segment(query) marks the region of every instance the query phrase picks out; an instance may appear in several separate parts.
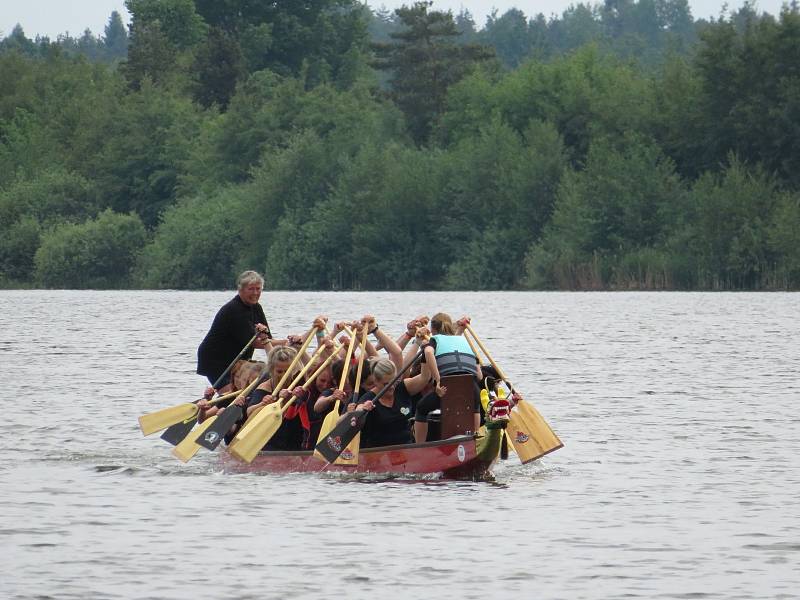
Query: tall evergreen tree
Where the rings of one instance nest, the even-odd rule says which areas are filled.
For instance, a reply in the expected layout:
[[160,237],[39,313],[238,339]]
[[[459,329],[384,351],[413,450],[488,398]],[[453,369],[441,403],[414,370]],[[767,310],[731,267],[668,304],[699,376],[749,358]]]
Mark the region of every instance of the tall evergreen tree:
[[125,0],[125,5],[133,17],[132,28],[142,25],[150,27],[157,23],[163,33],[172,45],[178,50],[183,50],[191,47],[202,40],[206,32],[207,26],[200,14],[196,11],[193,0]]
[[460,34],[453,19],[452,13],[429,10],[433,2],[423,1],[408,7],[403,7],[395,10],[403,29],[390,35],[394,43],[372,45],[378,59],[374,63],[377,68],[390,72],[390,95],[406,116],[410,132],[417,144],[425,144],[438,117],[444,111],[447,89],[460,80],[478,63],[493,57],[491,48],[478,45],[457,45],[456,40]]
[[475,22],[469,10],[463,9],[455,16],[455,23],[457,29],[461,35],[460,40],[463,43],[476,43],[479,37]]
[[498,18],[496,9],[488,18],[483,33],[484,40],[495,48],[498,56],[507,68],[515,68],[531,53],[531,45],[529,36],[527,19],[521,10],[512,8]]
[[36,44],[26,36],[21,25],[17,23],[12,30],[10,35],[4,39],[0,40],[0,51],[14,50],[26,55],[31,56],[36,54]]
[[197,75],[197,79],[194,96],[197,101],[206,108],[214,104],[225,110],[236,88],[237,81],[244,75],[243,58],[241,48],[231,34],[217,27],[213,27],[209,31],[206,41],[198,47],[195,55],[194,70]]
[[[209,26],[216,27],[231,33],[239,42],[244,52],[247,64],[259,69],[267,68],[282,75],[296,76],[307,70],[328,72],[336,80],[340,68],[349,68],[348,59],[344,55],[353,47],[367,47],[367,27],[363,14],[363,6],[353,0],[292,0],[255,2],[251,0],[194,0],[197,12]],[[313,73],[310,78],[320,80],[326,79]]]
[[113,11],[104,30],[103,44],[104,44],[107,57],[112,60],[124,58],[127,54],[128,42],[128,36],[126,28],[118,11]]
[[157,83],[163,80],[167,74],[172,71],[177,54],[176,49],[162,29],[158,21],[150,23],[139,23],[134,21],[131,30],[131,43],[129,48],[127,60],[121,65],[120,69],[133,89],[139,89],[142,82],[146,77]]
[[89,28],[86,28],[82,36],[78,40],[77,45],[79,53],[86,57],[91,61],[97,61],[100,57],[101,47],[100,43]]

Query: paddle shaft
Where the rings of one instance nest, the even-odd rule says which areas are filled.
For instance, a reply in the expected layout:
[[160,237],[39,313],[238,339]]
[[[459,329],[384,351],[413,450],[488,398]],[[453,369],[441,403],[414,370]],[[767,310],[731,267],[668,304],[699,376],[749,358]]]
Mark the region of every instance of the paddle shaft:
[[[210,427],[197,439],[197,443],[210,450],[215,450],[219,445],[227,432],[240,420],[244,413],[244,409],[237,405],[230,405],[217,419],[214,424]],[[342,346],[338,344],[334,346],[333,353],[323,361],[317,369],[302,386],[307,390],[309,385],[314,382],[319,375],[330,363],[341,347]],[[315,355],[322,352],[318,349]]]
[[256,339],[258,335],[256,332],[238,354],[217,379],[212,385],[215,390],[222,380],[227,376],[230,371],[246,352]]
[[[172,425],[162,433],[161,438],[173,445],[176,445],[186,437],[193,427],[199,413],[199,411],[191,418],[186,421]],[[215,390],[220,383],[251,346],[258,336],[258,332],[256,332],[236,356],[212,385]],[[203,399],[199,399],[193,402],[196,404]]]
[[424,355],[424,349],[420,349],[413,359],[399,371],[397,375],[393,378],[391,382],[382,388],[372,400],[374,403],[378,401],[386,394],[388,390],[400,380],[409,369],[421,360]]
[[[353,391],[351,402],[357,405],[360,396],[361,384],[361,380],[363,372],[363,367],[366,355],[366,346],[368,331],[368,323],[364,322],[361,332],[362,339],[360,343],[360,351],[357,368],[356,379]],[[336,461],[337,464],[351,465],[357,465],[360,448],[360,434],[356,433],[348,442],[344,452],[341,453],[349,452],[347,458],[339,457]],[[363,422],[357,429],[363,428]]]
[[[290,364],[286,371],[270,394],[274,396],[284,389],[283,385],[288,377],[291,373],[306,350],[312,339],[317,328],[312,328],[303,344],[295,357]],[[286,387],[286,389],[292,390],[309,369],[314,359],[317,355],[321,353],[324,347],[319,347],[309,361],[303,367],[295,377]],[[249,416],[255,416],[254,412]]]
[[[350,340],[344,361],[338,389],[339,391],[343,391],[346,384],[349,373],[349,364],[352,357],[355,345],[356,339],[354,332],[348,330],[348,335],[350,335]],[[337,399],[332,410],[337,415],[339,414],[340,406],[340,401]]]
[[297,353],[284,374],[281,378],[276,387],[275,392],[280,391],[283,385],[289,377],[292,371],[305,353],[313,338],[318,328],[316,327],[312,327]]
[[[349,417],[341,421],[316,445],[316,449],[320,452],[327,462],[326,467],[334,462],[344,450],[352,439],[360,432],[366,421],[366,417],[369,411],[363,409],[354,411]],[[421,349],[409,364],[404,366],[392,380],[378,392],[372,400],[374,403],[381,399],[404,375],[406,371],[422,359],[425,351]]]
[[497,364],[480,339],[475,333],[470,324],[467,324],[465,328],[471,335],[480,348],[486,356],[492,366],[500,379],[508,381],[504,373]]
[[310,385],[314,382],[321,373],[332,361],[340,349],[341,349],[342,345],[336,344],[333,349],[332,354],[326,358],[305,382],[302,387],[307,390]]
[[365,357],[365,350],[367,338],[367,326],[366,322],[362,328],[362,339],[359,345],[359,356],[355,383],[353,391],[353,402],[357,404],[360,393],[360,387],[364,361]]
[[[309,331],[305,340],[278,383],[273,389],[273,394],[277,394],[281,390],[283,385],[290,375],[311,342],[318,328],[314,326]],[[239,431],[231,444],[231,448],[235,444],[239,444],[247,437],[249,432],[255,428],[256,419],[255,421],[256,412],[250,414],[248,420]]]

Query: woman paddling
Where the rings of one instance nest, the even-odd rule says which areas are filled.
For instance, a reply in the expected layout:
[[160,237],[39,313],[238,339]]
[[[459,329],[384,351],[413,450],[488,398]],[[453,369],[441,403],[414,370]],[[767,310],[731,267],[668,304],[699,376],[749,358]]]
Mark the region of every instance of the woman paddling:
[[[392,360],[383,358],[376,361],[372,366],[372,372],[374,383],[370,390],[364,394],[357,408],[370,410],[362,432],[362,447],[376,447],[412,443],[411,420],[414,414],[414,395],[423,389],[427,383],[427,376],[421,373],[413,377],[408,377],[387,388],[397,374],[397,369]],[[372,400],[385,388],[386,392],[376,401]]]
[[483,378],[478,360],[466,339],[459,334],[449,315],[445,313],[436,313],[430,323],[433,335],[424,347],[423,361],[424,365],[423,371],[429,372],[435,390],[423,398],[417,406],[414,427],[415,440],[419,443],[426,441],[428,432],[428,417],[431,411],[441,408],[441,398],[446,394],[446,388],[441,385],[441,378],[445,376],[464,374],[472,375],[474,380],[474,400],[473,404],[474,426],[473,431],[477,432],[480,426],[480,404],[478,383]]
[[281,390],[277,397],[272,393],[279,381],[287,371],[297,353],[296,349],[285,346],[281,346],[274,349],[269,353],[267,363],[269,378],[262,383],[253,391],[248,399],[246,412],[248,419],[266,406],[275,402],[280,398],[287,399],[292,395],[297,396],[295,402],[283,415],[283,421],[279,429],[265,445],[263,450],[299,450],[302,446],[303,440],[309,427],[309,422],[306,404],[307,392],[301,387],[297,387],[293,390]]

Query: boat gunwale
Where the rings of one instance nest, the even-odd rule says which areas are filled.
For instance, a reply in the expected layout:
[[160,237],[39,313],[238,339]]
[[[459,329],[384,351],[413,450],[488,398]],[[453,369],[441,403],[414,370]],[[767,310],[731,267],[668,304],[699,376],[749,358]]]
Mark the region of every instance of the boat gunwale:
[[[443,440],[436,440],[428,442],[408,444],[398,444],[387,446],[382,446],[360,449],[360,454],[370,454],[379,452],[400,451],[405,450],[424,449],[472,441],[477,441],[479,436],[474,434],[454,436]],[[284,456],[300,457],[314,455],[314,450],[271,450],[265,451],[261,450],[257,456],[273,456],[277,457]],[[322,460],[320,462],[324,463],[326,461]]]

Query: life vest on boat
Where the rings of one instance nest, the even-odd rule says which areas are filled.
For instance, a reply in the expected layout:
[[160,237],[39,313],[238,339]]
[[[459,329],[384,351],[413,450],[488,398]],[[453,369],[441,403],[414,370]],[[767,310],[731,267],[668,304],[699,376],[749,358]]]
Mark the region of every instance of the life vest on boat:
[[431,337],[436,341],[435,355],[437,367],[441,376],[460,374],[468,373],[477,376],[478,372],[478,361],[466,339],[460,335],[448,335],[438,334]]

